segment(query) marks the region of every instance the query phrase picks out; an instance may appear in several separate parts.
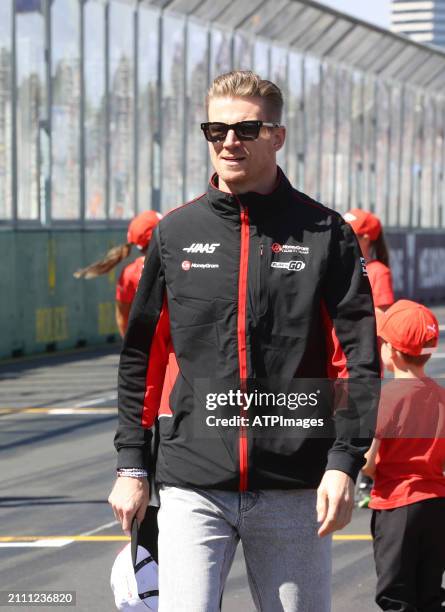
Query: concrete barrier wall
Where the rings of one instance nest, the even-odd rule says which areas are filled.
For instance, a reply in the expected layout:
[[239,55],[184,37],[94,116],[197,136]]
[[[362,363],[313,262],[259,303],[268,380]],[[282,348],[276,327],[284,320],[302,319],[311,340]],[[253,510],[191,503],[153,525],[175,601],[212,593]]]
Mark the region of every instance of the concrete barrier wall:
[[87,231],[36,231],[0,232],[0,358],[64,349],[113,341],[118,338],[114,317],[114,298],[115,286],[122,264],[108,275],[87,281],[75,279],[72,272],[98,259],[111,247],[125,241],[125,232],[121,230]]

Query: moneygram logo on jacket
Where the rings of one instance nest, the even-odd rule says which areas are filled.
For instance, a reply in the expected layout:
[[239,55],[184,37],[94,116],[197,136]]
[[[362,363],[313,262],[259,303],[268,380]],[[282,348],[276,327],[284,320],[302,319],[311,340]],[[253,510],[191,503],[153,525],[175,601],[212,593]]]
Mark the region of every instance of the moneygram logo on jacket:
[[[121,357],[119,383],[120,421],[115,440],[119,466],[149,465],[150,427],[159,418],[160,442],[156,466],[156,481],[176,485],[239,490],[251,489],[317,487],[325,468],[340,469],[355,478],[362,464],[362,432],[337,435],[336,440],[311,434],[311,428],[302,437],[255,437],[246,426],[218,430],[219,436],[196,435],[195,416],[206,412],[205,392],[219,391],[208,386],[219,380],[245,391],[252,381],[261,379],[262,390],[277,392],[276,380],[347,378],[358,382],[379,379],[373,306],[368,279],[362,272],[361,254],[351,227],[336,213],[292,188],[280,169],[274,191],[266,196],[251,192],[237,196],[218,190],[218,177],[214,175],[205,194],[165,216],[154,234],[133,308]],[[370,402],[363,391],[363,397],[354,397],[363,410]],[[350,405],[341,410],[344,422],[348,421]]]

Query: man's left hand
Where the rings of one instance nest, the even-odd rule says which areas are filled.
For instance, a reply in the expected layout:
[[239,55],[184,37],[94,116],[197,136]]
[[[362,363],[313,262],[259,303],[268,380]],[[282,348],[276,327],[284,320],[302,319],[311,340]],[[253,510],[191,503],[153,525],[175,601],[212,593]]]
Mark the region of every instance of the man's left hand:
[[338,470],[327,470],[322,479],[317,491],[317,520],[321,524],[317,534],[322,537],[343,528],[350,522],[354,505],[354,483],[350,476],[343,472]]

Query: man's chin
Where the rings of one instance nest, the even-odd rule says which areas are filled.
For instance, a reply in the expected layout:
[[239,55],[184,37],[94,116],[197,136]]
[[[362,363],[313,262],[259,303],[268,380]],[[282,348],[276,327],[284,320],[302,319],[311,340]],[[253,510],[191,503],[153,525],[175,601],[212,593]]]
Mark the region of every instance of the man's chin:
[[240,183],[244,183],[248,178],[248,173],[244,169],[240,168],[226,169],[228,168],[222,168],[218,173],[218,175],[224,182],[236,184]]

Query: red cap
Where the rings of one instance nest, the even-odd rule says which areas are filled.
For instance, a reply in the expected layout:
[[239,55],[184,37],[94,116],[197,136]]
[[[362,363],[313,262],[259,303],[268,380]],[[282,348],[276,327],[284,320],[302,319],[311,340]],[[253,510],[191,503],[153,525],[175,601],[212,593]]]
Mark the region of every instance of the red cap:
[[361,235],[368,234],[371,241],[375,241],[379,237],[382,228],[380,220],[375,215],[370,212],[355,208],[349,211],[344,215],[344,219],[351,225],[356,235]]
[[[396,349],[409,355],[416,356],[424,354],[432,353],[437,346],[439,337],[439,327],[437,319],[431,311],[421,304],[408,300],[403,299],[396,302],[384,313],[377,316],[377,333],[384,341],[388,342]],[[434,339],[434,346],[430,347],[424,348],[427,343]]]
[[162,216],[159,212],[149,210],[141,213],[131,221],[128,228],[127,239],[128,242],[136,245],[142,249],[146,248],[151,238],[152,233],[154,229],[159,222]]

